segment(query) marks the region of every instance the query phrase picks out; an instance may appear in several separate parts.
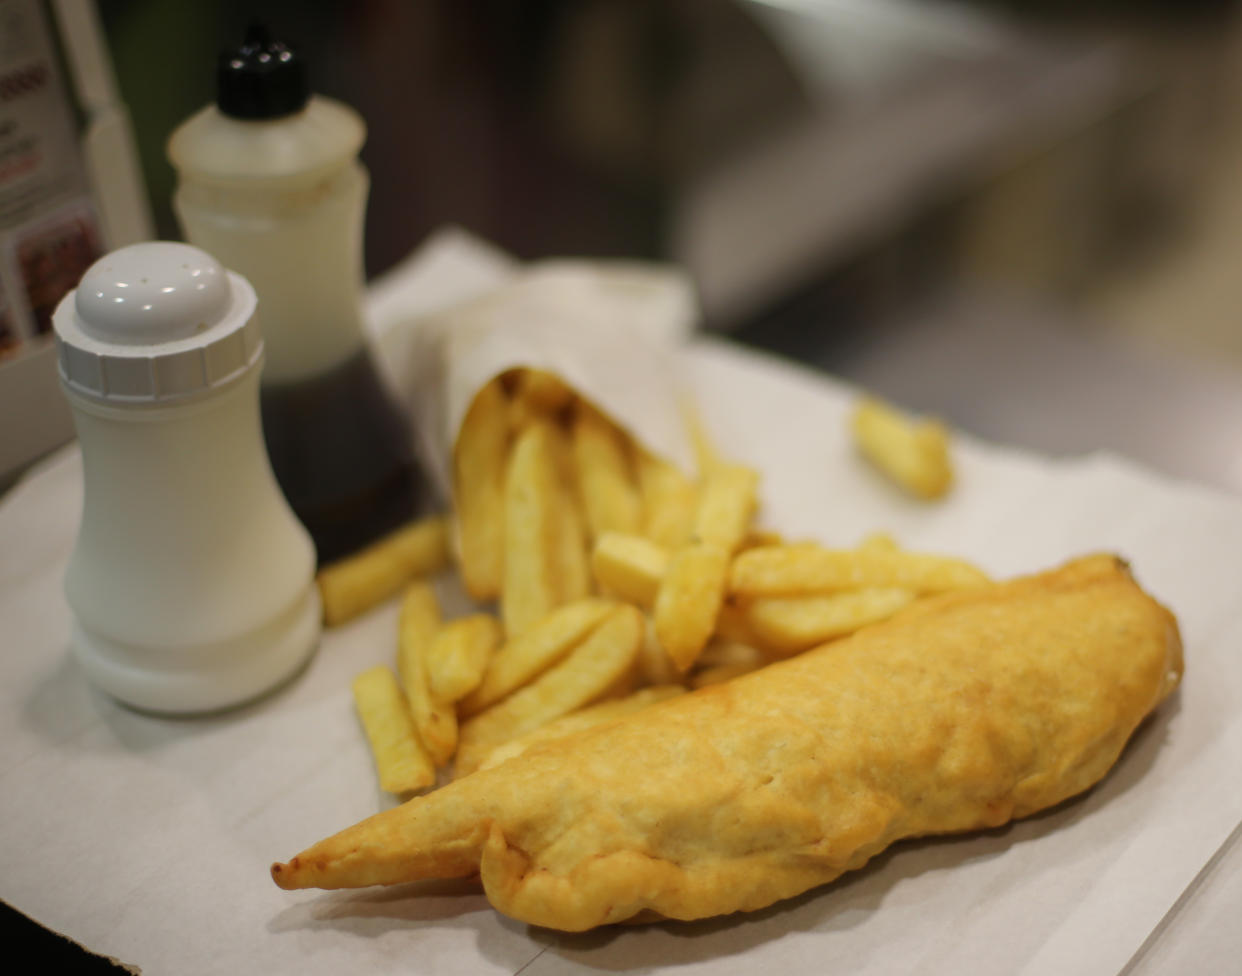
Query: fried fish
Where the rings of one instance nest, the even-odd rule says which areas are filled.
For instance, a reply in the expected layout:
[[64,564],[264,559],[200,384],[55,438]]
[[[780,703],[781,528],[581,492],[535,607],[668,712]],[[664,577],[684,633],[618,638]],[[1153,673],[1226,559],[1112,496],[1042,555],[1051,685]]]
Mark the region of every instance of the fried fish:
[[575,931],[636,918],[692,919],[763,907],[835,879],[901,838],[993,827],[1047,808],[1089,788],[1108,772],[1136,727],[1181,681],[1182,654],[1176,619],[1136,584],[1121,559],[1097,554],[1046,573],[918,601],[889,621],[743,677],[651,706],[631,717],[542,745],[348,828],[271,870],[281,888],[352,887],[477,874],[496,909],[528,923]]

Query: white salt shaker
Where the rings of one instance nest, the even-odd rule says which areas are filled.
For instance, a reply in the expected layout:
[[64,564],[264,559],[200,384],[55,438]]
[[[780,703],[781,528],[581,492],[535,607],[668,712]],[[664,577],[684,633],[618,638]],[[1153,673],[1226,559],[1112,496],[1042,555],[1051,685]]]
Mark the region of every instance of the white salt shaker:
[[264,345],[254,316],[257,298],[249,283],[201,250],[180,243],[158,242],[128,246],[97,261],[54,314],[60,378],[74,415],[84,464],[84,505],[79,533],[65,580],[66,597],[75,617],[71,647],[92,682],[127,705],[164,713],[203,712],[240,704],[278,685],[299,669],[319,642],[320,610],[314,578],[315,552],[310,537],[291,511],[273,476],[261,432],[258,395]]

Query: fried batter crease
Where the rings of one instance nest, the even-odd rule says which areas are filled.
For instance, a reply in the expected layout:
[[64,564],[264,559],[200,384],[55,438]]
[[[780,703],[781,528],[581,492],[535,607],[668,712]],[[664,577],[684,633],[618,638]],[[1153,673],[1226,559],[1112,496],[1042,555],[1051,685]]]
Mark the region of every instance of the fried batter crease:
[[834,879],[902,838],[991,827],[1040,811],[1087,789],[1107,773],[1137,725],[1178,685],[1182,671],[1181,645],[1175,617],[1139,588],[1119,558],[1103,555],[1082,558],[1049,573],[920,600],[890,620],[738,679],[656,704],[633,716],[546,744],[350,827],[271,870],[282,888],[351,887],[478,873],[494,907],[522,921],[572,931],[649,915],[691,919],[763,907]]

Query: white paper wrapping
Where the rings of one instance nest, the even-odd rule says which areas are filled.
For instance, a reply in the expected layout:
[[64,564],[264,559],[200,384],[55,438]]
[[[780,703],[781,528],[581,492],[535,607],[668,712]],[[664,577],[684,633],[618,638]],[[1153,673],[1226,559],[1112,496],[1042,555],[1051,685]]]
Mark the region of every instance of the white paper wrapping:
[[903,843],[831,885],[752,915],[694,923],[616,928],[573,937],[528,927],[497,915],[468,883],[419,884],[348,892],[283,892],[270,883],[268,865],[392,802],[379,793],[348,689],[352,674],[395,655],[396,607],[390,604],[328,635],[310,666],[279,693],[240,711],[191,721],[156,718],[125,710],[91,690],[68,655],[69,616],[60,589],[81,506],[79,455],[67,449],[0,500],[0,899],[91,948],[153,973],[522,973],[527,976],[607,970],[720,974],[767,971],[867,974],[1093,974],[1149,970],[1140,949],[1164,960],[1225,958],[1212,943],[1231,936],[1197,920],[1232,917],[1219,900],[1238,887],[1201,885],[1172,912],[1242,818],[1242,573],[1242,501],[1193,486],[1164,480],[1111,456],[1052,461],[963,439],[957,441],[958,485],[944,504],[908,502],[855,457],[845,432],[852,391],[831,380],[719,344],[699,342],[680,357],[686,381],[722,446],[762,470],[763,521],[791,535],[849,542],[882,527],[910,546],[963,554],[1000,576],[1040,569],[1087,550],[1114,549],[1129,558],[1140,581],[1179,614],[1187,649],[1182,689],[1139,732],[1112,775],[1086,795],[1023,823],[957,838]]
[[390,380],[414,416],[420,457],[442,500],[450,497],[452,448],[466,412],[478,391],[490,380],[512,368],[525,367],[551,371],[591,400],[649,450],[689,470],[691,453],[685,427],[683,384],[672,349],[686,340],[697,320],[693,289],[684,273],[667,266],[625,261],[546,260],[520,269],[502,261],[490,249],[457,231],[432,238],[411,270],[425,281],[433,269],[435,286],[410,299],[410,277],[381,284],[380,305],[372,314],[373,329]]

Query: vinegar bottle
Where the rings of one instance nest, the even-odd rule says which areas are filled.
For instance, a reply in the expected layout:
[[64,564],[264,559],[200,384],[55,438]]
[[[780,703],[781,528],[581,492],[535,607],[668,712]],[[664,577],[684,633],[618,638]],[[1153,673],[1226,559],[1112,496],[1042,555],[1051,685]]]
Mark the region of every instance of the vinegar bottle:
[[360,303],[363,278],[362,235],[368,176],[357,155],[365,139],[365,124],[355,112],[339,102],[310,94],[303,61],[261,28],[252,27],[240,49],[220,56],[217,100],[184,122],[171,136],[167,153],[179,176],[173,205],[187,239],[246,277],[259,295],[258,317],[268,353],[261,391],[263,432],[273,468],[290,505],[312,534],[321,565],[357,549],[414,516],[421,482],[414,462],[409,427],[381,382],[363,334]]

